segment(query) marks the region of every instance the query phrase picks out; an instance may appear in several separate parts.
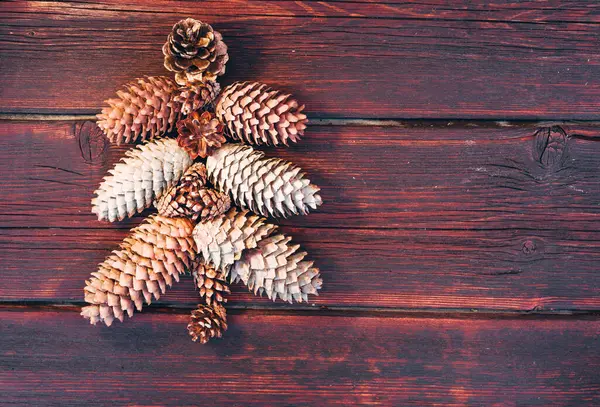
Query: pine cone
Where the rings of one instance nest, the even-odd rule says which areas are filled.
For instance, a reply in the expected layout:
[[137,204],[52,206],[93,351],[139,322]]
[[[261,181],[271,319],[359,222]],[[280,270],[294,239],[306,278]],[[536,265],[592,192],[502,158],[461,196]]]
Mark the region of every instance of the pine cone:
[[224,296],[224,294],[229,294],[230,290],[226,281],[226,277],[224,271],[217,271],[214,267],[208,266],[203,261],[198,261],[192,272],[195,283],[199,290],[200,297],[204,299],[205,303],[209,306],[214,306],[228,301]]
[[250,215],[247,210],[239,212],[232,208],[230,211],[211,220],[198,223],[194,229],[193,236],[199,253],[201,251],[206,262],[220,270],[224,270],[235,261],[239,259],[243,250],[255,248],[258,241],[272,233],[278,227],[274,225],[265,223],[265,219],[254,215]]
[[236,204],[243,208],[247,208],[264,216],[286,216],[294,214],[307,214],[310,209],[314,209],[322,203],[321,196],[317,193],[319,188],[306,179],[300,168],[280,159],[267,159],[262,152],[256,151],[251,146],[235,145],[226,145],[216,150],[207,160],[208,177],[217,189],[230,194]]
[[175,102],[180,105],[181,114],[186,116],[194,112],[204,108],[212,107],[221,89],[220,85],[215,81],[206,80],[208,81],[189,84],[183,87],[179,88],[174,98]]
[[223,134],[223,124],[216,119],[212,113],[206,111],[201,114],[198,112],[193,112],[190,116],[185,119],[181,120],[177,123],[178,136],[177,140],[180,147],[184,148],[193,160],[199,156],[205,158],[214,151],[214,149],[219,148],[226,140]]
[[198,341],[202,344],[207,343],[210,339],[215,337],[219,338],[222,337],[223,332],[227,330],[226,311],[222,305],[215,305],[211,307],[205,305],[199,304],[197,309],[193,310],[191,314],[190,321],[187,327],[188,331],[194,342]]
[[176,72],[176,82],[183,85],[189,82],[197,82],[205,80],[214,80],[225,73],[225,66],[229,58],[226,45],[223,41],[220,33],[214,30],[210,25],[191,18],[187,18],[175,24],[162,49],[164,56],[164,66],[170,71]]
[[185,173],[177,185],[172,187],[166,192],[162,196],[155,204],[159,214],[169,217],[187,217],[195,221],[199,218],[203,220],[211,219],[218,215],[225,213],[230,208],[231,202],[229,196],[225,194],[210,188],[204,187],[206,180],[206,167],[201,163],[195,163]]
[[318,269],[312,267],[313,262],[302,261],[307,253],[303,252],[297,252],[299,245],[289,245],[291,238],[280,234],[261,239],[255,249],[245,251],[239,260],[234,263],[229,274],[230,281],[236,282],[242,280],[256,295],[266,293],[269,299],[275,300],[278,296],[283,300],[292,303],[294,299],[298,302],[307,302],[309,294],[317,295],[317,291],[322,287],[322,281]]
[[125,313],[131,318],[135,308],[140,312],[144,301],[150,305],[153,298],[158,300],[161,294],[165,293],[167,286],[171,286],[173,280],[179,281],[179,275],[186,273],[196,256],[195,247],[191,234],[194,226],[189,220],[182,218],[168,218],[155,215],[148,218],[145,223],[131,230],[131,234],[124,240],[119,249],[112,252],[86,282],[85,292],[85,301],[91,305],[82,308],[81,314],[93,324],[101,321],[110,326],[115,319],[123,321]]
[[183,114],[188,114],[205,106],[211,104],[220,90],[220,86],[215,82],[195,85],[180,89],[172,79],[165,77],[148,77],[138,79],[125,85],[125,89],[117,91],[118,98],[109,99],[105,101],[109,106],[102,109],[101,113],[97,115],[97,124],[107,136],[111,142],[120,144],[159,137],[172,130],[175,124]]
[[265,84],[254,82],[237,82],[225,88],[217,101],[215,111],[217,118],[226,124],[228,135],[234,139],[257,145],[265,144],[270,145],[277,145],[281,144],[288,145],[288,141],[297,142],[304,133],[307,121],[306,115],[302,113],[304,106],[299,106],[299,103],[288,94],[273,90]]
[[177,141],[172,139],[158,139],[139,146],[127,152],[125,157],[108,173],[112,174],[105,177],[99,188],[95,192],[96,197],[92,199],[92,212],[98,215],[98,219],[111,221],[121,220],[143,210],[151,205],[154,199],[159,198],[165,190],[175,184],[192,162],[188,154],[177,145]]

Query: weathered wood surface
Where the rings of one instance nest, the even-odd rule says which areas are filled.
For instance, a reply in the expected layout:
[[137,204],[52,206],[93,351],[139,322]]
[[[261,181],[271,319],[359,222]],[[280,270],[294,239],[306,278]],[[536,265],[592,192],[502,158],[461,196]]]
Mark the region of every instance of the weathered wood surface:
[[598,405],[600,401],[600,352],[598,347],[600,324],[597,320],[537,319],[459,319],[400,317],[378,318],[366,317],[266,315],[254,312],[230,316],[230,327],[224,338],[204,346],[191,344],[185,331],[186,315],[146,314],[136,316],[135,321],[109,328],[91,328],[74,312],[0,312],[0,389],[11,389],[3,394],[2,405],[148,405],[177,406],[198,404],[260,406],[356,405],[437,405],[452,406],[475,405]]
[[3,2],[0,11],[0,110],[6,112],[96,112],[103,99],[111,96],[117,87],[137,76],[163,74],[160,49],[170,27],[180,18],[193,16],[214,24],[224,35],[230,48],[231,59],[225,83],[237,80],[261,80],[293,92],[305,104],[311,116],[390,118],[600,119],[597,96],[600,90],[599,46],[600,3],[587,1],[495,2],[493,6],[464,1],[431,1],[414,3],[337,1],[332,2],[286,1],[264,2],[221,1],[197,2],[133,1],[125,2],[114,0],[91,2]]
[[[461,124],[411,127],[311,126],[300,146],[272,151],[303,166],[323,189],[324,207],[307,217],[296,217],[282,222],[282,230],[291,233],[322,269],[326,281],[322,296],[315,300],[315,305],[328,307],[443,308],[476,308],[480,310],[599,310],[600,214],[598,202],[600,147],[589,127],[563,126],[571,134],[585,133],[585,137],[568,137],[560,131],[537,131],[535,127],[474,127]],[[88,122],[3,122],[0,126],[0,179],[4,188],[0,201],[0,266],[3,270],[0,301],[81,302],[83,281],[141,218],[114,224],[98,222],[90,211],[90,197],[108,168],[122,155],[123,148],[107,147]],[[191,306],[197,299],[190,280],[162,298],[158,305]],[[246,307],[257,302],[243,287],[237,287],[231,305]],[[264,307],[281,307],[265,299],[257,303]],[[36,275],[36,285],[23,275]]]
[[[585,1],[496,1],[493,5],[466,1],[286,1],[124,2],[114,1],[2,2],[0,6],[0,115],[0,141],[0,399],[3,405],[250,405],[599,405],[600,215],[600,97],[600,3]],[[185,329],[187,314],[199,299],[187,278],[141,314],[110,328],[91,327],[78,314],[84,280],[142,217],[115,224],[99,223],[90,212],[90,199],[97,184],[126,148],[110,147],[90,122],[65,120],[72,114],[93,114],[118,86],[138,76],[163,74],[160,47],[174,21],[189,16],[207,20],[225,35],[232,55],[223,84],[239,80],[261,80],[294,93],[307,107],[312,124],[299,146],[265,151],[297,163],[322,190],[325,205],[311,215],[279,221],[283,231],[292,234],[321,268],[325,282],[322,295],[309,305],[289,305],[256,298],[237,285],[230,299],[230,328],[224,339],[205,346],[191,344]],[[401,121],[368,121],[363,119],[433,119]],[[63,115],[39,119],[30,113]]]

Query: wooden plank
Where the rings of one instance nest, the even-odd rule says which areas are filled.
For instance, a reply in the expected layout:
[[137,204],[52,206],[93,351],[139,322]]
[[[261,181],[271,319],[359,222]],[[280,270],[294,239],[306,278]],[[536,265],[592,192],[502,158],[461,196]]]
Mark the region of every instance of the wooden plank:
[[[304,142],[292,148],[268,151],[299,163],[323,189],[324,208],[306,217],[297,217],[281,222],[282,228],[306,248],[322,270],[327,284],[315,304],[328,307],[461,308],[524,310],[600,310],[598,265],[600,250],[598,194],[600,149],[593,128],[566,127],[568,134],[583,134],[567,138],[558,131],[536,133],[533,127],[477,127],[459,124],[389,128],[340,126],[311,126]],[[89,199],[102,176],[124,150],[108,147],[89,123],[41,122],[3,122],[0,126],[0,181],[4,187],[0,199],[0,262],[5,284],[0,286],[0,301],[81,301],[82,281],[141,218],[117,224],[99,223],[89,211]],[[190,283],[171,291],[159,305],[190,306],[197,299]],[[231,299],[234,306],[247,307],[257,302],[240,287]],[[260,306],[268,306],[268,300],[257,301]]]
[[1,312],[0,392],[6,405],[51,405],[72,406],[112,404],[182,406],[208,402],[212,405],[278,406],[339,405],[437,405],[452,406],[475,405],[566,405],[591,406],[600,403],[600,356],[598,344],[600,324],[597,320],[530,319],[469,320],[455,319],[344,317],[245,314],[229,316],[230,327],[224,338],[204,346],[191,343],[185,331],[187,315],[148,314],[110,328],[91,327],[74,312]]
[[[597,270],[600,259],[600,232],[486,231],[436,231],[290,228],[284,226],[283,231],[292,235],[310,255],[323,274],[324,286],[319,297],[312,298],[309,307],[364,307],[416,309],[449,308],[488,310],[538,311],[571,310],[600,310],[600,275]],[[39,301],[55,303],[82,302],[84,281],[110,251],[115,248],[126,234],[124,230],[71,229],[13,230],[2,229],[0,233],[0,267],[4,284],[0,284],[0,301],[20,302]],[[174,307],[190,307],[198,301],[191,278],[185,278],[154,305]],[[241,285],[235,285],[229,304],[236,307],[289,307],[279,301],[275,303],[253,296]]]
[[[565,132],[536,132],[535,127],[509,127],[443,122],[432,126],[415,125],[411,127],[311,126],[301,143],[288,149],[268,149],[267,154],[290,160],[303,168],[311,180],[321,187],[325,204],[311,215],[280,221],[286,225],[309,227],[382,228],[463,230],[484,229],[555,230],[595,231],[600,229],[599,192],[600,143],[595,142],[599,127],[564,126]],[[90,212],[90,201],[102,178],[128,147],[111,147],[90,122],[20,122],[2,121],[0,125],[0,225],[4,227],[30,227],[129,228],[138,223],[140,218],[116,224],[99,223]]]
[[266,8],[263,2],[204,2],[202,7],[191,1],[177,3],[133,1],[126,4],[113,0],[94,2],[6,2],[0,12],[0,80],[2,84],[0,110],[4,112],[93,112],[124,83],[138,76],[163,74],[160,49],[172,24],[182,17],[192,16],[210,22],[223,33],[229,45],[231,58],[224,83],[240,80],[261,80],[294,93],[304,103],[310,116],[350,117],[429,118],[599,119],[597,101],[600,90],[600,73],[596,52],[600,44],[598,29],[600,4],[580,1],[496,2],[493,8],[466,1],[445,2],[431,1],[412,4],[381,2],[269,2]]

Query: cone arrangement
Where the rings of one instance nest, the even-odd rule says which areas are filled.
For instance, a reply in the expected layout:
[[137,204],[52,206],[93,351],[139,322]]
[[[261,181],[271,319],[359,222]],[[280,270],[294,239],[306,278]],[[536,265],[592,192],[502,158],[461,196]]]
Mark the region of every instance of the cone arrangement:
[[215,82],[208,82],[189,86],[185,88],[179,88],[172,79],[165,77],[148,77],[139,79],[126,85],[124,90],[117,91],[118,98],[106,100],[108,106],[102,109],[101,113],[97,115],[97,124],[105,133],[111,142],[118,144],[150,139],[161,136],[172,130],[182,114],[189,114],[213,102],[221,87]]
[[216,79],[224,73],[229,57],[222,35],[206,23],[189,18],[175,24],[163,47],[164,67],[175,74],[175,80],[167,77],[150,77],[138,79],[126,85],[97,116],[97,124],[113,144],[144,142],[129,151],[105,176],[92,201],[92,211],[100,220],[119,221],[143,211],[153,204],[158,212],[134,229],[91,275],[84,289],[85,306],[80,313],[93,324],[100,322],[110,325],[159,298],[183,274],[191,274],[202,302],[191,314],[188,331],[193,340],[202,343],[221,337],[227,327],[225,306],[231,283],[243,283],[254,294],[290,302],[307,302],[310,295],[317,295],[322,283],[320,272],[307,257],[306,253],[266,218],[306,214],[322,204],[319,188],[310,182],[300,168],[278,158],[269,158],[249,145],[286,145],[298,142],[306,129],[307,118],[300,103],[290,95],[257,82],[237,82],[222,90]]

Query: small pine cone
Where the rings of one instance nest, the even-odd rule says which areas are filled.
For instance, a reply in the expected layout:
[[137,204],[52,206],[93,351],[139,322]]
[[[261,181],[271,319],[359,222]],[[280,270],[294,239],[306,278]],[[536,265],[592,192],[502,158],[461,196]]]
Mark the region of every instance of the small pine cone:
[[214,154],[208,157],[206,164],[210,181],[220,190],[230,194],[236,204],[243,208],[247,208],[263,216],[284,217],[296,214],[307,214],[310,209],[316,209],[322,202],[318,187],[305,178],[300,168],[296,167],[289,162],[279,159],[267,159],[262,152],[256,151],[251,146],[237,145],[226,145],[216,150]]
[[215,81],[207,81],[187,85],[178,89],[178,91],[173,98],[180,107],[181,114],[185,116],[190,115],[191,113],[207,107],[212,107],[221,89],[220,85]]
[[95,324],[100,321],[110,326],[115,319],[123,321],[125,313],[131,318],[135,309],[141,311],[143,302],[150,304],[153,298],[158,300],[172,284],[173,280],[179,281],[179,275],[185,273],[196,257],[195,246],[191,236],[193,225],[189,220],[182,218],[167,218],[155,215],[148,218],[145,223],[133,229],[118,249],[112,252],[86,282],[85,292],[85,301],[91,305],[82,308],[81,314]]
[[225,73],[225,66],[229,58],[226,45],[223,41],[220,33],[214,30],[210,25],[191,18],[187,18],[180,21],[175,24],[162,49],[164,56],[164,67],[170,71],[176,72],[176,82],[182,85],[208,80],[214,80]]
[[158,139],[139,146],[127,152],[125,157],[111,170],[95,193],[96,197],[92,199],[92,212],[97,214],[99,220],[107,220],[111,222],[132,216],[137,212],[141,212],[152,204],[153,200],[160,197],[166,189],[177,183],[182,175],[193,162],[187,153],[177,145],[177,141],[172,139]]
[[313,262],[303,260],[307,252],[297,252],[299,245],[289,245],[291,238],[280,234],[261,239],[258,243],[257,248],[245,251],[240,258],[232,265],[229,277],[231,281],[243,281],[256,295],[266,293],[269,299],[275,300],[279,296],[282,300],[290,302],[308,302],[308,294],[317,295],[322,285],[319,269],[312,267]]
[[208,266],[202,262],[198,261],[192,272],[196,286],[198,287],[200,297],[204,299],[205,303],[209,306],[214,306],[228,301],[224,296],[224,294],[229,294],[230,290],[226,280],[225,272],[216,270],[214,267]]
[[203,220],[211,219],[218,215],[225,213],[230,207],[231,201],[228,195],[204,186],[206,181],[206,167],[201,163],[195,163],[185,173],[177,185],[170,188],[155,204],[159,214],[169,217],[187,217],[195,221],[199,218]]
[[199,304],[197,309],[193,310],[190,317],[190,321],[187,327],[188,331],[194,342],[199,342],[203,344],[207,343],[213,337],[221,338],[223,333],[227,330],[226,311],[222,305],[217,304],[213,306],[208,306]]
[[300,106],[296,99],[291,98],[291,95],[274,90],[264,84],[253,82],[237,82],[225,88],[217,101],[215,111],[217,118],[226,124],[228,135],[234,139],[251,144],[259,145],[263,144],[272,145],[277,145],[281,144],[288,145],[288,141],[297,142],[304,133],[307,121],[307,116],[303,113],[304,105]]
[[258,241],[271,234],[278,227],[271,224],[265,223],[265,219],[254,215],[250,215],[247,210],[239,212],[232,208],[226,213],[211,220],[198,223],[194,229],[193,236],[199,253],[201,251],[206,262],[220,270],[224,270],[239,259],[243,250],[255,248]]
[[215,82],[209,82],[181,88],[171,79],[166,77],[148,77],[138,79],[125,85],[125,89],[117,91],[118,98],[109,99],[105,101],[109,106],[103,108],[101,113],[97,115],[97,123],[99,127],[107,136],[111,142],[118,144],[127,143],[159,137],[172,130],[182,114],[188,114],[212,103],[220,90],[220,86]]
[[185,119],[180,120],[177,124],[178,136],[177,140],[180,147],[184,148],[193,160],[199,156],[205,158],[227,141],[223,135],[223,124],[216,119],[212,113],[206,111],[201,114],[198,112],[194,112]]

